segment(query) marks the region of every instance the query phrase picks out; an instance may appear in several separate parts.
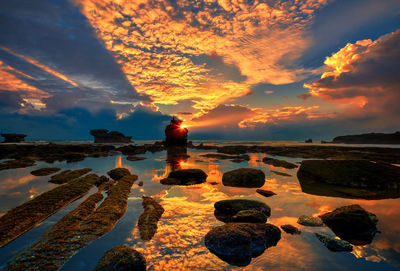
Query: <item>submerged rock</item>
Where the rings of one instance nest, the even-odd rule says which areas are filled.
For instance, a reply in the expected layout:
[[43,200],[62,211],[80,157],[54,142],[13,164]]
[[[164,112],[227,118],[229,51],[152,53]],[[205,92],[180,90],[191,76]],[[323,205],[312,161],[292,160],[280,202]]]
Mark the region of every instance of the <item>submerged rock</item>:
[[372,162],[365,160],[304,160],[297,174],[301,187],[304,192],[319,195],[328,195],[349,198],[362,198],[369,199],[392,198],[396,198],[400,197],[400,168],[383,162]]
[[114,180],[118,180],[127,175],[130,175],[130,171],[128,169],[124,168],[116,168],[107,172],[108,175]]
[[264,185],[265,181],[265,175],[263,171],[257,169],[249,168],[240,168],[238,169],[226,172],[223,174],[222,181],[223,185],[227,186],[238,187],[246,187],[250,188],[257,187],[261,187]]
[[284,160],[280,160],[268,157],[264,157],[262,161],[266,164],[272,165],[277,167],[281,167],[289,169],[293,169],[298,167],[298,166],[292,163],[288,162]]
[[207,177],[206,173],[200,169],[186,169],[182,170],[178,170],[171,172],[168,176],[168,178],[163,179],[159,182],[165,185],[190,185],[204,183]]
[[243,210],[238,212],[237,213],[237,214],[232,217],[231,220],[233,222],[256,223],[263,223],[267,222],[267,216],[263,213],[259,211],[253,210]]
[[112,131],[110,132],[106,129],[93,129],[95,130],[90,130],[90,134],[95,137],[94,138],[94,143],[130,143],[131,141],[131,136],[126,136],[123,134],[117,131]]
[[230,223],[213,228],[205,235],[205,245],[210,251],[223,260],[230,264],[238,266],[247,266],[251,261],[251,259],[260,255],[268,248],[277,244],[281,237],[281,232],[278,227],[271,224],[257,223]]
[[148,159],[145,157],[132,156],[128,156],[125,158],[129,161],[138,161]]
[[140,234],[142,240],[146,241],[151,239],[157,231],[157,224],[159,220],[164,212],[163,208],[160,204],[150,197],[143,197],[143,201],[142,203],[144,210],[139,218],[138,222],[138,226]]
[[305,215],[303,215],[299,217],[297,223],[304,226],[309,226],[316,227],[323,226],[323,224],[322,220],[318,217],[309,216]]
[[261,189],[257,189],[256,192],[263,196],[267,197],[271,197],[272,196],[277,194],[273,192],[268,190]]
[[239,212],[245,210],[252,210],[260,212],[267,217],[269,217],[271,213],[271,208],[263,202],[253,200],[243,199],[235,199],[231,200],[223,200],[219,201],[214,204],[215,209],[214,214],[216,218],[224,222],[230,222],[233,216],[235,216]]
[[17,168],[22,168],[29,167],[35,165],[35,161],[32,161],[34,160],[24,158],[24,159],[13,160],[5,161],[0,163],[0,170],[12,169]]
[[62,184],[68,182],[72,180],[80,177],[86,174],[92,170],[93,169],[88,168],[84,168],[84,169],[71,170],[67,170],[63,171],[62,172],[52,176],[49,182],[57,184]]
[[30,172],[32,173],[31,174],[35,176],[45,176],[50,175],[62,169],[59,168],[40,168],[42,169],[38,169]]
[[338,239],[330,236],[326,234],[320,233],[315,233],[316,237],[330,250],[335,252],[346,251],[352,251],[353,249],[352,245],[348,242],[344,240]]
[[371,243],[375,235],[378,231],[376,227],[378,220],[375,214],[373,214],[365,210],[360,206],[356,204],[338,208],[331,212],[326,213],[319,216],[323,221],[336,235],[342,239],[347,241],[355,245],[363,245]]
[[286,225],[281,225],[282,231],[283,229],[286,233],[293,234],[301,234],[301,232],[298,228],[294,226],[289,224],[284,224]]
[[113,270],[120,271],[146,271],[146,261],[144,257],[140,253],[134,249],[123,245],[112,248],[107,251],[101,258],[96,266],[95,271],[109,271]]

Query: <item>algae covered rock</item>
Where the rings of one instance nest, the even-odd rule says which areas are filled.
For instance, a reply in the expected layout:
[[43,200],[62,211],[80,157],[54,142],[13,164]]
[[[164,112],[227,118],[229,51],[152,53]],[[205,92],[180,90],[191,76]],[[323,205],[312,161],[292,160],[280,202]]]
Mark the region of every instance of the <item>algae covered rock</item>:
[[322,220],[318,217],[309,216],[305,215],[303,215],[299,217],[297,223],[301,225],[306,226],[316,227],[323,226],[323,224]]
[[263,163],[271,165],[278,167],[281,167],[289,169],[293,169],[298,167],[298,166],[292,163],[288,162],[284,160],[280,160],[268,157],[263,158]]
[[35,176],[45,176],[50,175],[60,170],[60,168],[43,168],[39,169],[36,170],[32,171],[31,170],[31,174]]
[[157,224],[159,220],[164,212],[163,208],[160,204],[150,197],[143,197],[143,201],[142,203],[144,210],[140,217],[139,216],[138,225],[141,239],[146,241],[151,239],[157,231]]
[[128,169],[124,168],[116,168],[107,172],[108,175],[114,180],[118,180],[125,176],[126,175],[130,175],[130,171]]
[[237,222],[256,223],[265,223],[267,220],[267,216],[263,213],[259,211],[253,210],[241,210],[243,211],[239,211],[235,216],[234,215],[231,219],[232,222]]
[[230,222],[233,216],[234,216],[239,212],[245,210],[249,210],[261,212],[263,214],[267,217],[269,217],[271,213],[271,208],[264,203],[259,201],[246,199],[234,199],[232,200],[225,200],[219,201],[214,204],[215,209],[214,214],[216,218],[224,222]]
[[27,158],[22,158],[24,159],[17,159],[5,161],[0,163],[0,170],[13,169],[18,168],[22,168],[29,167],[35,165],[35,161],[32,160]]
[[250,188],[257,187],[261,187],[264,185],[265,181],[265,176],[264,172],[258,169],[248,168],[241,168],[230,171],[224,173],[222,179],[223,185],[227,186],[238,187],[246,187]]
[[167,178],[161,180],[160,183],[167,185],[191,185],[195,184],[204,183],[207,177],[207,175],[203,170],[199,169],[186,169],[182,170],[177,170],[170,173]]
[[338,239],[330,236],[326,234],[320,233],[315,233],[316,237],[330,250],[335,252],[346,251],[352,251],[353,249],[352,245],[348,242],[344,240]]
[[70,170],[66,170],[59,173],[55,175],[53,175],[49,181],[49,182],[57,184],[62,184],[68,182],[72,180],[80,177],[91,171],[93,169],[87,168],[83,168],[85,169]]
[[320,217],[323,221],[336,235],[342,239],[347,241],[355,245],[363,245],[371,243],[375,235],[378,231],[376,227],[378,220],[375,214],[373,214],[365,210],[360,206],[356,204],[338,208],[331,212],[320,215]]
[[259,223],[227,223],[227,224],[213,228],[205,235],[205,245],[209,250],[221,259],[232,265],[241,266],[247,266],[251,261],[251,259],[260,255],[268,248],[277,244],[281,237],[281,232],[278,227],[271,224]]
[[146,271],[146,261],[144,257],[140,253],[134,249],[123,245],[112,248],[107,251],[101,258],[96,266],[95,271],[142,271]]
[[282,231],[283,229],[286,233],[293,234],[301,234],[301,232],[298,228],[294,226],[289,224],[284,224],[286,225],[281,225]]

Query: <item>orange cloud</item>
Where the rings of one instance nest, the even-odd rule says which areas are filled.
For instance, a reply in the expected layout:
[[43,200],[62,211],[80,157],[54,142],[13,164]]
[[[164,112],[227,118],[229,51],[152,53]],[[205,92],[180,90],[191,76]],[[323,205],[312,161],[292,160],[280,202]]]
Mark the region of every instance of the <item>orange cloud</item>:
[[[205,112],[220,104],[248,94],[251,85],[263,82],[278,84],[290,83],[302,79],[312,71],[299,68],[288,68],[301,54],[310,45],[311,40],[307,35],[307,29],[313,17],[314,11],[327,4],[325,0],[302,0],[291,3],[284,1],[275,1],[271,4],[255,2],[210,0],[196,1],[182,0],[173,4],[169,1],[160,0],[156,1],[143,0],[139,1],[84,0],[75,0],[82,12],[88,19],[107,48],[113,53],[129,81],[138,92],[150,95],[155,103],[169,105],[177,104],[179,101],[191,99],[194,103],[193,108]],[[225,78],[202,63],[193,62],[193,57],[198,57],[208,55],[213,59],[220,55],[224,63],[236,66],[247,79],[243,82],[237,82]]]

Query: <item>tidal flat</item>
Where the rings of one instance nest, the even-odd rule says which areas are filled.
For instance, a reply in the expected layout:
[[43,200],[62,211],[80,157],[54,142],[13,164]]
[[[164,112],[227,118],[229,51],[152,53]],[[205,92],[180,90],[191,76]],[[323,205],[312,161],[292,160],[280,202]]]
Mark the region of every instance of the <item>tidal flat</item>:
[[[145,258],[147,270],[356,270],[400,270],[400,176],[399,171],[400,147],[376,147],[327,145],[270,145],[266,143],[252,144],[241,142],[234,144],[213,143],[191,144],[185,150],[167,149],[158,143],[150,142],[138,146],[84,145],[52,145],[50,154],[46,155],[46,146],[35,147],[24,145],[0,145],[2,152],[0,163],[16,159],[29,159],[35,163],[20,164],[22,168],[5,168],[0,171],[0,220],[6,218],[7,212],[30,201],[35,202],[51,191],[70,184],[71,180],[64,184],[57,184],[49,182],[54,175],[66,170],[93,169],[81,178],[94,174],[98,176],[77,200],[56,208],[58,212],[43,216],[43,221],[13,240],[4,244],[0,249],[0,270],[4,270],[9,262],[18,262],[22,255],[31,255],[32,250],[39,245],[44,252],[48,252],[44,240],[66,241],[54,233],[67,222],[73,234],[67,235],[72,241],[81,244],[72,252],[62,251],[63,261],[58,260],[57,253],[50,254],[54,259],[54,270],[94,270],[100,259],[108,250],[121,245],[135,249]],[[226,224],[216,218],[214,204],[219,201],[236,199],[254,200],[266,204],[271,210],[266,222],[280,228],[284,225],[294,225],[301,234],[289,234],[282,230],[280,239],[272,246],[266,246],[240,266],[206,247],[205,237],[212,229]],[[315,227],[305,226],[297,223],[299,217],[304,215],[316,218],[340,207],[356,204],[377,218],[376,229],[368,242],[352,243],[352,250],[339,252],[328,249],[316,236],[336,237],[335,232],[326,225]],[[336,170],[324,179],[330,181],[324,183],[310,173],[319,173],[308,166],[302,169],[301,161],[322,159],[373,161],[371,168],[376,164],[380,166],[377,172],[370,168],[360,168],[353,175],[345,171],[357,169]],[[265,182],[259,187],[243,187],[225,186],[222,181],[224,173],[241,168],[251,168],[261,170],[265,175]],[[139,178],[130,189],[125,187],[119,198],[115,193],[107,194],[106,181],[96,182],[114,168],[125,168]],[[170,173],[182,169],[200,169],[208,175],[205,181],[191,185],[164,185],[159,182],[168,177]],[[138,225],[140,219],[146,216],[153,205],[162,209],[151,222],[151,233],[144,238]],[[100,207],[112,196],[123,201],[113,205],[118,215],[112,216],[113,206],[107,212],[110,217],[102,219]],[[60,168],[61,170],[47,176],[34,176],[31,172],[42,168]],[[89,214],[77,222],[74,215],[93,199]],[[299,166],[287,168],[268,159],[263,162],[266,157]],[[363,171],[375,174],[376,182],[370,180],[364,181]],[[346,183],[340,182],[335,183],[335,173],[347,176]],[[271,191],[277,195],[266,197],[257,193],[258,189]],[[95,221],[98,234],[88,227],[90,221]],[[142,200],[152,197],[148,201],[157,202],[149,206]],[[136,155],[147,159],[126,159]],[[113,227],[101,230],[109,221]],[[87,240],[79,240],[78,236],[89,236]],[[46,264],[52,264],[52,258],[47,257]],[[384,174],[390,174],[390,182],[384,183],[388,178]],[[357,166],[367,163],[361,162]]]

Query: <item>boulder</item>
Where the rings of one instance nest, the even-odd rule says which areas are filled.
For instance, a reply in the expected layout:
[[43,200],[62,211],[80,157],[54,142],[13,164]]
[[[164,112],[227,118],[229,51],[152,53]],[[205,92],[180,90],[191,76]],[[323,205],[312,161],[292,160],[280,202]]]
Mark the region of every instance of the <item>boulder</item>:
[[118,180],[125,176],[126,175],[130,175],[130,171],[128,169],[124,168],[116,168],[107,172],[108,175],[114,180]]
[[235,222],[256,223],[266,223],[267,221],[267,217],[264,213],[254,210],[244,210],[240,211],[230,219],[232,220],[230,221]]
[[251,261],[251,259],[260,255],[268,248],[277,244],[281,237],[281,232],[278,227],[271,224],[257,223],[230,223],[213,228],[205,235],[205,245],[210,251],[223,260],[230,264],[238,266],[247,266]]
[[332,237],[326,234],[320,233],[315,233],[316,237],[330,250],[335,252],[346,251],[352,251],[353,249],[352,245],[348,242],[347,241]]
[[331,212],[320,215],[320,217],[325,224],[340,238],[349,242],[355,245],[365,245],[371,243],[375,235],[378,231],[376,227],[378,220],[375,214],[373,214],[365,210],[360,206],[356,204],[338,208]]
[[267,197],[271,197],[272,196],[277,194],[273,192],[268,190],[261,189],[257,189],[256,192],[263,196]]
[[113,248],[107,251],[101,258],[96,266],[95,271],[108,271],[112,270],[119,271],[146,271],[146,261],[144,257],[136,250],[126,246],[122,245]]
[[248,168],[240,168],[238,169],[226,172],[223,174],[222,181],[223,185],[227,186],[238,187],[246,187],[250,188],[257,187],[261,187],[264,185],[265,181],[265,176],[264,172],[258,169]]
[[329,195],[341,197],[352,198],[379,199],[382,198],[396,198],[400,197],[400,168],[384,162],[373,162],[365,160],[305,160],[298,171],[297,176],[303,191],[307,193],[319,195]]
[[94,143],[129,143],[131,142],[131,138],[130,136],[126,136],[120,132],[114,131],[109,132],[107,129],[93,129],[95,130],[90,130],[90,134],[95,137],[94,138]]
[[298,167],[298,166],[292,163],[288,162],[284,160],[280,160],[268,157],[266,157],[262,159],[263,163],[275,166],[276,167],[281,167],[289,169],[293,169]]
[[305,215],[303,215],[299,217],[297,223],[304,226],[309,226],[314,227],[323,226],[323,224],[322,220],[318,217],[309,216]]
[[4,133],[0,135],[5,138],[4,143],[16,143],[23,142],[25,137],[28,135],[23,134],[9,133],[11,134]]
[[159,182],[165,185],[190,185],[204,183],[207,177],[207,175],[203,170],[199,169],[185,169],[183,170],[178,170],[171,172],[168,176],[168,178],[163,179]]
[[233,216],[237,215],[238,212],[245,210],[251,210],[260,212],[267,217],[269,217],[271,213],[271,208],[263,202],[253,200],[243,199],[234,199],[232,200],[223,200],[219,201],[214,204],[215,209],[214,213],[215,217],[221,221],[226,222],[230,222]]
[[301,234],[301,232],[298,228],[294,226],[289,224],[284,224],[286,225],[281,225],[282,231],[283,229],[286,233],[293,234]]

